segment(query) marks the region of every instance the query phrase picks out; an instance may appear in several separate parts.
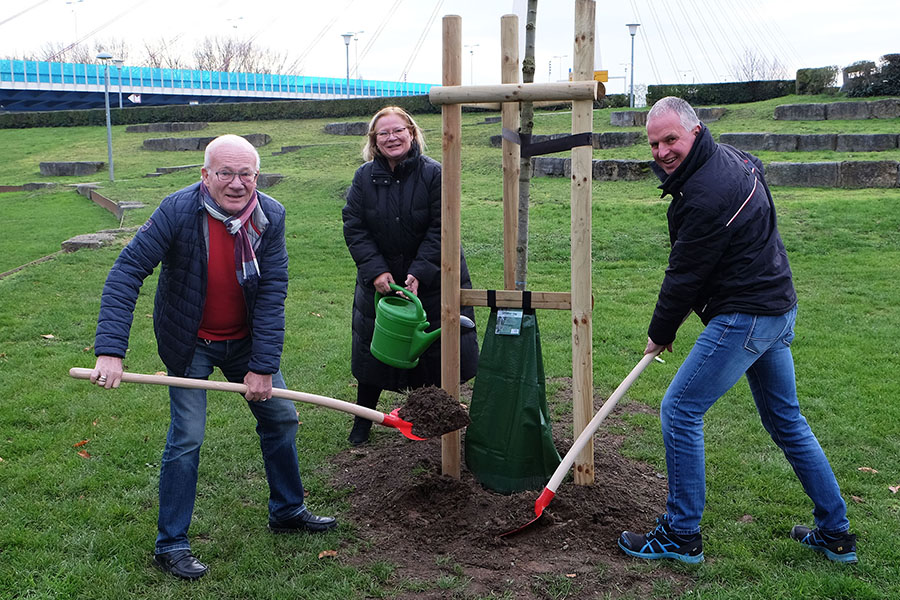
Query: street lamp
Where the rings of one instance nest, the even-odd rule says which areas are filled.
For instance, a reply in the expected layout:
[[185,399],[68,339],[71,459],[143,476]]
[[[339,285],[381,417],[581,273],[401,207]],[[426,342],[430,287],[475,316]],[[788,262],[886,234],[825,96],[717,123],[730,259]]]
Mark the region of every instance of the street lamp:
[[470,55],[470,85],[474,85],[473,74],[474,51],[474,47],[475,48],[479,47],[479,44],[475,44],[471,45],[465,45],[464,48],[469,49]]
[[567,78],[563,77],[563,73],[564,69],[563,59],[568,58],[568,55],[555,55],[552,59],[559,59],[559,74],[557,77],[557,81],[562,81]]
[[630,96],[630,102],[629,106],[633,108],[634,106],[634,41],[637,30],[640,25],[639,23],[633,23],[631,24],[627,24],[631,38],[631,73]]
[[109,74],[108,61],[114,57],[108,52],[102,52],[96,55],[97,59],[104,61],[105,79],[105,92],[104,90],[106,120],[108,153],[109,175],[110,182],[114,181],[114,170],[112,150],[111,135],[110,105],[109,102]]
[[117,65],[118,81],[118,100],[119,108],[122,109],[123,107],[122,90],[122,67],[124,60],[120,58],[116,58],[112,60]]
[[346,81],[347,97],[350,98],[350,80],[349,57],[349,48],[350,42],[354,35],[354,33],[344,33],[346,34],[341,34],[344,40],[346,51]]

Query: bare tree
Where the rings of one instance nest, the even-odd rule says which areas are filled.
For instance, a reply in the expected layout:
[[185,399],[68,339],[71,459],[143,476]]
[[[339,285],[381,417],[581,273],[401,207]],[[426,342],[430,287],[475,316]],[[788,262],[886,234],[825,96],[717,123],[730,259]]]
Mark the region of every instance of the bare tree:
[[90,63],[95,62],[95,55],[87,44],[79,43],[52,42],[46,42],[33,54],[27,54],[24,56],[25,60],[50,61],[76,63]]
[[758,81],[784,79],[787,73],[786,68],[776,55],[770,58],[757,54],[754,50],[747,48],[742,56],[736,64],[732,65],[732,73],[737,81]]
[[[525,290],[527,282],[528,239],[531,168],[532,161],[530,157],[523,157],[520,161],[518,223],[516,254],[515,284],[517,290]],[[522,62],[523,83],[533,83],[535,70],[535,41],[537,0],[528,0],[525,30],[525,55]],[[533,130],[533,118],[534,114],[532,102],[520,102],[520,125],[519,132],[520,136],[530,136]]]
[[178,69],[189,68],[188,64],[181,56],[178,51],[175,39],[169,40],[161,38],[155,41],[145,40],[143,50],[145,55],[140,65],[155,68]]
[[288,73],[298,68],[298,60],[291,61],[288,55],[279,53],[267,48],[256,45],[252,39],[244,40],[225,37],[206,37],[194,50],[195,69],[208,70],[255,73]]

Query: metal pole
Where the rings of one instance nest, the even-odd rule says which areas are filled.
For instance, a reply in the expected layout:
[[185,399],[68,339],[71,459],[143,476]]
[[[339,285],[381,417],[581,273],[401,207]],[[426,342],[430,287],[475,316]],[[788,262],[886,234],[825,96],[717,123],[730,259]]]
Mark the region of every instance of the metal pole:
[[634,99],[634,43],[635,35],[640,24],[636,23],[631,23],[626,25],[629,29],[629,32],[631,36],[631,71],[630,78],[631,76],[630,92],[630,102],[629,106],[633,108],[635,106]]
[[118,92],[119,108],[121,109],[123,108],[122,85],[122,68],[123,60],[117,59],[116,61],[118,77],[118,85],[119,89]]
[[351,98],[350,91],[350,79],[349,56],[349,48],[350,42],[354,34],[352,33],[346,33],[342,35],[345,43],[346,57],[346,82],[347,98]]
[[111,134],[110,104],[109,101],[109,67],[108,63],[105,63],[105,94],[104,92],[105,100],[106,126],[107,130],[108,161],[109,167],[109,179],[112,183],[114,180],[114,170],[112,149]]

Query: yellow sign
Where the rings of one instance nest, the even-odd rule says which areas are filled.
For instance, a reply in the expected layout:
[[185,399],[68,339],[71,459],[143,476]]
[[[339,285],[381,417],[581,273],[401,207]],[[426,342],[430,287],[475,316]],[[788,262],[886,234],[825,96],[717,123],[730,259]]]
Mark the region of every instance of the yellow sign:
[[608,72],[609,71],[605,70],[594,71],[593,80],[601,82],[608,82]]

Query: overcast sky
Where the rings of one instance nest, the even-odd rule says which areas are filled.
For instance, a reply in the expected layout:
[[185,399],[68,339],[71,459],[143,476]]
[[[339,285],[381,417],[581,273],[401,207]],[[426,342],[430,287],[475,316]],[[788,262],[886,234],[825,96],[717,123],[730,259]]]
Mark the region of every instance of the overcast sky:
[[[405,71],[408,82],[441,83],[441,18],[451,14],[462,16],[463,84],[500,83],[500,17],[526,5],[524,0],[161,0],[0,0],[0,57],[33,53],[49,42],[95,41],[121,37],[130,41],[132,60],[140,59],[143,41],[173,40],[187,57],[196,41],[207,36],[236,36],[303,60],[299,74],[344,78],[347,52],[341,33],[358,32],[349,47],[351,76],[398,81]],[[785,68],[785,77],[793,78],[797,67],[844,66],[860,60],[875,60],[887,53],[900,53],[900,14],[895,0],[815,0],[621,0],[609,2],[597,1],[595,68],[609,70],[608,93],[623,93],[627,88],[631,41],[626,23],[640,23],[634,42],[634,85],[665,83],[734,81],[734,66],[743,62],[748,54],[769,63],[777,59]],[[538,0],[536,82],[563,79],[572,65],[575,0]]]

